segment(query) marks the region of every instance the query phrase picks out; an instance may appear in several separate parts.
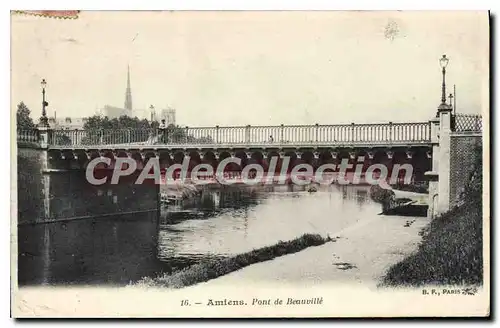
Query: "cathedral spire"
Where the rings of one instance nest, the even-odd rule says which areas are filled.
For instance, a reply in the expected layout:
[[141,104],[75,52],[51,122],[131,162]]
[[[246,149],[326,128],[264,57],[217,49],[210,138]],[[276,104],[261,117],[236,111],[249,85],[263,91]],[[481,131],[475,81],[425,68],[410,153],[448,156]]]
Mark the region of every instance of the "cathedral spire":
[[128,65],[127,70],[127,84],[125,98],[124,108],[130,112],[132,112],[132,98],[130,82],[130,69]]

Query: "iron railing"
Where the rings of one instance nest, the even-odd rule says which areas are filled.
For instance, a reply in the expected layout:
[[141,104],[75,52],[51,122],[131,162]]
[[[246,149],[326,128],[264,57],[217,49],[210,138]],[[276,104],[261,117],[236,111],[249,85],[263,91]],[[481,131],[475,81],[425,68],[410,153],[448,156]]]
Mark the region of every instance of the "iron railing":
[[20,143],[37,143],[39,140],[39,133],[37,129],[18,129],[17,132],[17,142]]
[[456,132],[482,132],[482,116],[475,114],[456,114],[453,118],[453,130]]
[[54,130],[48,144],[56,147],[67,146],[92,146],[117,145],[220,145],[245,146],[269,144],[285,146],[302,146],[306,145],[317,146],[322,146],[350,144],[370,144],[377,145],[413,143],[425,143],[430,141],[430,122],[410,123],[352,124],[328,125],[289,125],[265,126],[191,127],[156,129],[129,129],[107,130]]
[[154,144],[157,131],[156,129],[117,129],[113,130],[54,130],[53,135],[49,144],[56,146],[65,146],[69,145],[76,146],[91,146],[108,145],[131,144]]

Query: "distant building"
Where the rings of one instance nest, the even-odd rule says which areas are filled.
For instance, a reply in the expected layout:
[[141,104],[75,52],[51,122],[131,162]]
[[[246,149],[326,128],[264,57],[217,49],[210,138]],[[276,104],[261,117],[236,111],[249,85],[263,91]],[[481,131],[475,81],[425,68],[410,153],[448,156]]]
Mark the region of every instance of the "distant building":
[[109,117],[110,119],[117,118],[121,116],[126,115],[132,117],[133,112],[132,99],[131,85],[130,80],[130,70],[128,66],[127,73],[127,83],[126,87],[125,96],[124,108],[117,107],[109,105],[105,105],[103,109],[102,108],[103,115]]
[[175,125],[176,123],[176,110],[172,108],[167,108],[169,109],[162,109],[160,114],[159,121],[163,120],[164,119],[167,126],[173,124],[171,125]]
[[132,111],[132,98],[130,80],[130,70],[128,65],[127,70],[127,83],[125,97],[124,107],[127,111],[131,113]]
[[49,126],[54,129],[63,130],[83,130],[84,128],[84,124],[86,123],[87,119],[88,118],[72,117],[62,117],[64,118],[49,117]]
[[126,109],[108,105],[105,105],[102,111],[104,116],[106,116],[111,119],[115,118],[119,118],[121,116],[126,115],[131,116],[131,113]]

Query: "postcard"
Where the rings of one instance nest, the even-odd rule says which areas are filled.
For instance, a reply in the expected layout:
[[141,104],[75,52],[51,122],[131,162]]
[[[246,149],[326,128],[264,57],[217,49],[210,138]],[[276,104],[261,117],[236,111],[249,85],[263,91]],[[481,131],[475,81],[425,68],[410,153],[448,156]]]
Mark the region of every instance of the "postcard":
[[209,318],[486,317],[490,315],[489,91],[489,12],[469,11],[50,11],[11,11],[12,214],[11,311],[14,318]]

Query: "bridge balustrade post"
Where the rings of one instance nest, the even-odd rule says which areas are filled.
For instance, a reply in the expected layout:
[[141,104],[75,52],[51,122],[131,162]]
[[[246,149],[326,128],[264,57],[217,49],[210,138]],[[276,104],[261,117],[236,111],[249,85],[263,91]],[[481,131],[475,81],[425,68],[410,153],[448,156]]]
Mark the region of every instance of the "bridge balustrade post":
[[53,137],[53,130],[50,126],[40,125],[37,127],[38,133],[38,144],[39,142],[41,148],[46,149],[54,142]]
[[438,109],[438,116],[430,120],[430,139],[432,146],[432,171],[424,173],[429,180],[429,207],[428,216],[434,217],[447,211],[450,209],[450,171],[451,167],[450,158],[451,136],[452,130],[452,107],[445,104],[441,104]]
[[219,125],[216,125],[216,134],[215,143],[218,144],[219,144]]
[[245,140],[246,144],[249,144],[250,142],[250,130],[251,126],[249,125],[247,125],[245,129]]
[[439,160],[438,175],[438,213],[444,213],[450,209],[450,168],[451,170],[450,156],[452,124],[452,112],[451,106],[447,109],[439,111],[439,155],[438,162]]
[[188,138],[189,134],[188,136],[189,131],[189,127],[187,125],[185,128],[185,144],[188,144],[188,140],[189,140]]
[[438,202],[439,192],[438,187],[439,183],[438,179],[439,163],[439,139],[440,121],[439,117],[435,117],[429,121],[430,129],[430,138],[432,149],[430,153],[431,163],[431,171],[425,172],[425,176],[429,183],[428,213],[428,217],[433,218],[438,214]]
[[391,144],[393,140],[393,122],[389,122],[388,140]]
[[315,134],[316,144],[319,140],[319,125],[317,122],[315,125]]
[[351,128],[350,126],[351,130],[351,140],[349,141],[354,142],[354,133],[355,123],[351,123]]
[[281,124],[280,127],[280,143],[284,143],[284,124]]
[[[37,127],[37,140],[40,147],[42,149],[39,156],[39,160],[42,172],[46,172],[49,168],[49,157],[48,150],[49,146],[54,143],[53,133],[53,129],[47,124],[39,124]],[[50,185],[50,176],[45,174],[42,178],[42,184],[44,187],[43,191],[44,197],[44,207],[46,211],[49,211],[49,196],[48,189]]]

